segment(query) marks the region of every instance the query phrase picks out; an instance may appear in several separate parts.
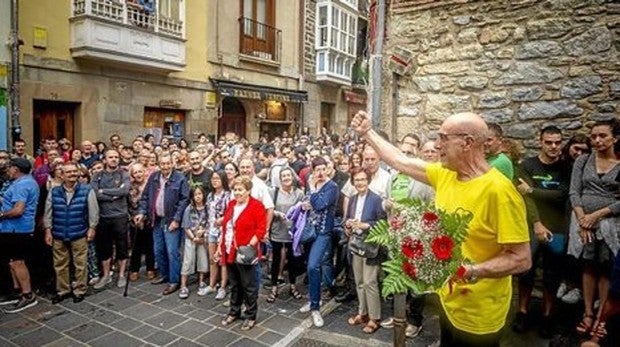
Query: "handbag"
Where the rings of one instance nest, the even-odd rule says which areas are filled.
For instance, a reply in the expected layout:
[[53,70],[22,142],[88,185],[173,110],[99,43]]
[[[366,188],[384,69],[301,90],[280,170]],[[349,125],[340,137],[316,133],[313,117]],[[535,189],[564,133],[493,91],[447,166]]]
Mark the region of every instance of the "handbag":
[[371,259],[377,257],[379,250],[379,245],[365,242],[366,234],[359,234],[354,232],[351,236],[348,246],[350,251],[354,254],[364,258],[368,258]]
[[235,263],[242,265],[256,265],[258,262],[258,255],[255,247],[249,245],[247,246],[241,246],[237,248],[235,259]]
[[316,231],[315,226],[313,220],[310,216],[310,213],[308,213],[308,217],[304,226],[300,239],[300,243],[304,244],[305,243],[313,242],[316,238]]

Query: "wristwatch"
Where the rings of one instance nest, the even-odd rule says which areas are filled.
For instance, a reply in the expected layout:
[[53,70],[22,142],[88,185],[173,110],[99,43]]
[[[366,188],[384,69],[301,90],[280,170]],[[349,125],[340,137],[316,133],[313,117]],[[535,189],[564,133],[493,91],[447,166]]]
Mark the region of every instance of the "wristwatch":
[[5,215],[4,212],[0,211],[0,219],[4,218]]
[[469,266],[469,275],[467,281],[467,283],[475,283],[478,281],[479,277],[478,278],[479,275],[478,270],[475,265],[473,265],[473,264]]

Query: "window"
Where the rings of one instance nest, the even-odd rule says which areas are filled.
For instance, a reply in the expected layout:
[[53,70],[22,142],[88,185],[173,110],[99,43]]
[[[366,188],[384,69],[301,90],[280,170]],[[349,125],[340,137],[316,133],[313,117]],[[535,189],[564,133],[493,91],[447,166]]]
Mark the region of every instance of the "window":
[[316,32],[317,36],[315,46],[317,53],[316,69],[317,73],[330,75],[345,80],[351,78],[352,72],[352,63],[355,58],[357,46],[358,15],[357,14],[357,0],[342,0],[338,2],[334,1],[319,1],[316,8],[317,13]]
[[240,0],[241,4],[240,33],[240,53],[272,61],[279,61],[278,43],[281,39],[281,31],[275,27],[275,0]]
[[318,53],[318,71],[321,72],[325,71],[325,57],[326,53],[325,52],[322,52]]
[[182,0],[157,0],[158,6],[159,15],[163,17],[171,19],[180,20],[180,12],[181,4]]

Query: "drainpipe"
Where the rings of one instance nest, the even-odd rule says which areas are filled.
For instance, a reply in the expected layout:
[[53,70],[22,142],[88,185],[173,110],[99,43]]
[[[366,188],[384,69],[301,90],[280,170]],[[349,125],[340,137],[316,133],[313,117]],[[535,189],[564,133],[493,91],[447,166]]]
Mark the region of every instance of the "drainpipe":
[[[304,72],[305,67],[304,63],[305,41],[305,30],[306,18],[305,14],[306,8],[306,0],[301,0],[300,3],[299,15],[300,19],[299,42],[299,55],[298,53],[299,66],[298,90],[302,90],[305,86],[305,76]],[[299,102],[299,106],[297,124],[296,123],[297,128],[296,131],[298,135],[301,135],[301,132],[304,126],[304,106],[303,102]]]
[[9,148],[12,148],[15,140],[21,137],[20,112],[20,91],[19,86],[20,82],[19,59],[19,47],[21,43],[19,38],[18,23],[19,14],[18,7],[18,0],[11,0],[11,30],[10,41],[11,53],[10,96],[11,118],[11,140],[9,143]]
[[379,129],[381,114],[381,96],[382,74],[382,55],[385,25],[385,0],[377,0],[376,11],[375,35],[375,39],[373,53],[370,58],[372,63],[371,76],[371,99],[370,112],[372,120],[373,128]]

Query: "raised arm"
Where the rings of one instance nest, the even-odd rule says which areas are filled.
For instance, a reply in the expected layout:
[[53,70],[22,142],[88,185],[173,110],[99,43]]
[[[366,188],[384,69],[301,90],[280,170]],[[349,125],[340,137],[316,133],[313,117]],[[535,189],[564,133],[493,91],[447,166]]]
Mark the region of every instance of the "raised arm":
[[417,180],[424,183],[429,184],[426,174],[426,169],[427,163],[419,158],[409,158],[388,141],[384,139],[371,128],[371,123],[369,115],[363,111],[359,111],[354,117],[351,122],[352,129],[365,138],[367,142],[375,149],[383,161],[393,168],[412,177]]

